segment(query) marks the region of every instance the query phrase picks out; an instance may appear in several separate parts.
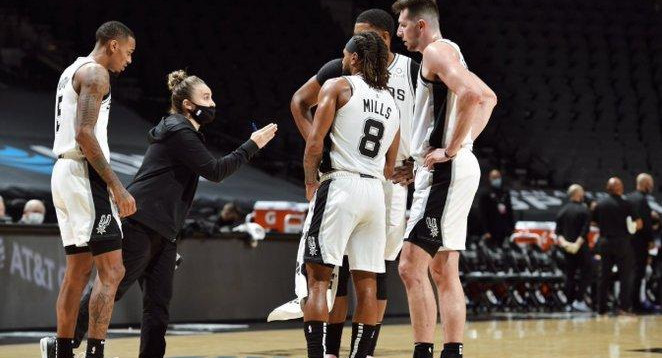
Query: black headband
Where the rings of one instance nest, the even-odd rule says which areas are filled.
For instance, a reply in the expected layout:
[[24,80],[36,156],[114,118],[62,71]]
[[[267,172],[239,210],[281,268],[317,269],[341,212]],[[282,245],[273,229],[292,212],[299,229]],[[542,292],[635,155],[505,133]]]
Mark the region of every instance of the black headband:
[[356,36],[352,36],[354,37],[351,37],[345,46],[345,49],[350,53],[357,53],[358,51],[358,46],[356,40]]

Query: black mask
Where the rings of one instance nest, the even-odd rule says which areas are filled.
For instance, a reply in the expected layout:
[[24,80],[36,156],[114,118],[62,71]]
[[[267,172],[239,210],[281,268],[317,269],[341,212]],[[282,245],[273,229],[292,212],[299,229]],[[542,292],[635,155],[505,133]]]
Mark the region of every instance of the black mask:
[[194,119],[201,125],[205,125],[210,123],[214,121],[215,115],[215,107],[209,106],[204,106],[195,104],[196,108],[191,114]]

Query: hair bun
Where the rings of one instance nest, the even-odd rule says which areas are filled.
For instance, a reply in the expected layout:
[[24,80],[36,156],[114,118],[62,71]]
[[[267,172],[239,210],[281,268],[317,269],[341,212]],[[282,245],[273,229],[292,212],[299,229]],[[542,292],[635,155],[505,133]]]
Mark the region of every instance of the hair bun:
[[189,77],[185,70],[178,70],[171,72],[167,77],[167,84],[170,91],[173,91],[174,88],[181,83],[188,77]]

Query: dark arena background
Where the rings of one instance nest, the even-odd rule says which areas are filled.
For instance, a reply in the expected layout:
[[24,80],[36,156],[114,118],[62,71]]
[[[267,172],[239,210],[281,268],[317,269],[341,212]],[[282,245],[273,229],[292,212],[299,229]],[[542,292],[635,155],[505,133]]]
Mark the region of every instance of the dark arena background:
[[[217,120],[201,128],[208,148],[219,157],[242,145],[255,129],[272,122],[279,124],[276,137],[238,172],[218,184],[202,179],[176,246],[182,261],[175,272],[165,357],[306,357],[306,344],[301,320],[266,322],[271,310],[295,298],[296,255],[307,211],[302,160],[305,146],[289,109],[293,94],[328,61],[341,56],[358,14],[373,7],[391,12],[392,1],[373,0],[111,1],[78,1],[2,0],[0,6],[0,357],[40,357],[39,339],[56,333],[55,307],[66,264],[51,192],[51,174],[57,158],[53,153],[55,92],[61,72],[78,57],[92,52],[96,28],[109,19],[123,22],[135,33],[136,51],[126,71],[110,79],[113,103],[108,128],[112,168],[126,186],[135,176],[148,146],[147,131],[161,120],[171,105],[165,76],[178,68],[203,78],[213,92]],[[445,0],[439,2],[441,34],[459,45],[470,69],[495,91],[499,101],[487,126],[473,146],[481,168],[481,183],[469,216],[466,251],[461,251],[460,274],[468,311],[463,343],[465,357],[578,357],[613,358],[662,357],[662,254],[657,254],[661,245],[662,181],[662,0]],[[586,237],[588,258],[581,270],[570,270],[569,253],[556,231],[558,213],[568,201],[567,189],[574,183],[584,187],[586,210],[605,197],[608,178],[621,178],[626,196],[638,190],[636,177],[647,172],[655,182],[645,194],[649,232],[648,245],[636,268],[617,265],[604,270],[605,240],[593,218]],[[411,357],[414,343],[406,294],[396,263],[387,267],[388,304],[374,357]],[[142,292],[137,283],[114,307],[105,356],[138,357],[142,314]],[[623,271],[639,272],[632,287],[633,307],[620,310]],[[597,289],[601,279],[608,283],[607,311],[597,312]],[[400,38],[393,36],[391,51],[422,60],[419,53],[408,52]],[[345,324],[340,356],[348,356],[352,324]],[[580,297],[568,298],[573,283],[585,279],[587,288]],[[438,356],[443,340],[440,321],[434,338]],[[32,199],[43,202],[45,209],[31,209]],[[43,223],[29,214],[34,210],[44,213]]]

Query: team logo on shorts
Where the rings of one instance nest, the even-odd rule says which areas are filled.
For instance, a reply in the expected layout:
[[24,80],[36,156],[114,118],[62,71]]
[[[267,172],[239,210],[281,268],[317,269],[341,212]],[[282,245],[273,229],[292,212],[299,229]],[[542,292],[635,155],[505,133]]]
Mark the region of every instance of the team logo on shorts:
[[315,241],[315,237],[311,236],[309,236],[308,239],[308,244],[309,254],[312,256],[316,256],[317,254],[317,245]]
[[437,223],[436,218],[428,217],[426,217],[426,224],[430,232],[431,237],[435,238],[439,235],[439,231]]
[[107,215],[102,215],[100,219],[96,230],[97,234],[101,235],[106,233],[106,229],[110,223],[112,219],[112,218],[111,214],[105,214]]

